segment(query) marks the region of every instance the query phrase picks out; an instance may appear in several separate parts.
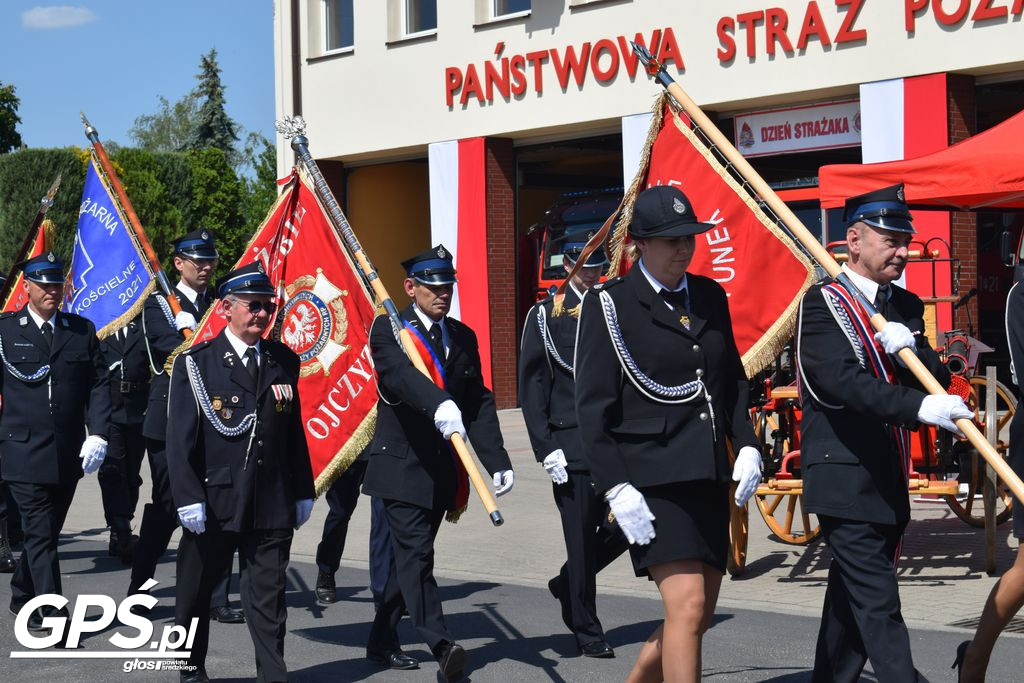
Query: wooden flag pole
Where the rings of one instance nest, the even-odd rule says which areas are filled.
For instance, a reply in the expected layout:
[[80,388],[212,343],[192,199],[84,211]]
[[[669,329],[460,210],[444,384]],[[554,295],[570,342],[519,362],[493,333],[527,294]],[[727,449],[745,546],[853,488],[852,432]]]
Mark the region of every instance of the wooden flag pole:
[[46,194],[40,201],[39,209],[31,225],[28,230],[16,257],[9,270],[6,279],[0,292],[0,303],[6,304],[16,280],[18,271],[18,264],[24,260],[31,248],[48,211],[53,205],[55,196],[61,184],[62,173],[58,173]]
[[[633,49],[649,74],[656,78],[712,143],[759,196],[783,222],[791,233],[811,256],[830,276],[839,280],[854,295],[869,314],[872,325],[879,332],[887,321],[861,291],[849,281],[839,264],[778,196],[717,127],[643,46],[633,43]],[[978,429],[973,420],[964,418],[955,421],[957,426],[1019,500],[1024,500],[1024,485],[1016,474]],[[946,391],[917,357],[913,350],[906,348],[900,350],[899,357],[927,392],[934,395],[947,395]]]
[[[172,287],[131,203],[119,179],[99,138],[97,131],[82,112],[80,116],[84,127],[86,137],[90,140],[104,173],[115,192],[137,242],[142,248],[150,268],[166,298],[172,313],[176,316],[182,309],[176,296],[172,295]],[[186,328],[181,331],[187,340],[192,336],[193,330]]]
[[[328,211],[335,229],[340,235],[376,296],[385,309],[399,337],[400,344],[416,369],[429,378],[430,374],[415,346],[398,310],[366,255],[317,165],[308,150],[308,140],[305,135],[305,124],[301,116],[287,117],[277,124],[277,130],[291,140],[291,146],[309,173],[317,192]],[[450,442],[463,465],[494,526],[500,526],[504,521],[494,496],[481,474],[461,435],[456,433],[451,436]]]

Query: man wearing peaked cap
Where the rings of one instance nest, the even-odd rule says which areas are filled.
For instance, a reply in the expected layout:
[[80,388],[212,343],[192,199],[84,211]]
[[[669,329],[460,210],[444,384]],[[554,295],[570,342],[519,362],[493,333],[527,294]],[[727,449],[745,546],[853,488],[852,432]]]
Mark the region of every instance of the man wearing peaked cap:
[[456,432],[471,439],[474,450],[493,478],[497,496],[513,488],[513,473],[499,428],[493,395],[483,382],[477,337],[468,326],[447,316],[457,278],[451,254],[442,244],[402,262],[407,274],[403,286],[412,303],[400,314],[427,366],[443,376],[443,388],[416,370],[397,341],[387,316],[378,316],[371,327],[369,343],[377,372],[379,396],[376,434],[368,448],[368,464],[362,491],[383,501],[392,536],[393,559],[384,593],[376,612],[367,647],[368,659],[394,669],[418,669],[418,662],[402,652],[397,630],[404,602],[414,626],[437,660],[442,674],[450,678],[462,672],[468,655],[446,627],[433,570],[434,541],[446,513],[457,516],[468,500],[468,480],[447,440]]
[[[11,580],[11,610],[15,615],[33,596],[62,593],[57,549],[59,536],[80,477],[98,469],[106,454],[110,412],[108,374],[93,324],[86,318],[58,311],[63,296],[64,266],[51,251],[21,263],[29,303],[19,311],[0,316],[0,392],[5,400],[0,418],[0,478],[7,484],[20,511],[24,533],[24,552]],[[35,610],[28,620],[29,629],[41,629],[42,610]]]
[[308,519],[313,505],[314,486],[298,393],[299,357],[282,343],[262,338],[275,314],[274,287],[260,265],[251,264],[226,274],[217,287],[227,325],[214,339],[191,347],[174,359],[168,406],[167,460],[171,492],[183,533],[177,556],[175,623],[186,628],[197,618],[198,623],[188,662],[194,669],[181,675],[185,681],[206,681],[205,661],[208,649],[211,594],[230,568],[235,547],[240,557],[242,606],[255,650],[257,678],[262,681],[285,681],[284,639],[286,630],[285,579],[293,533]]
[[[920,681],[912,660],[909,635],[901,614],[896,573],[901,537],[910,516],[907,488],[909,430],[924,422],[956,432],[955,419],[974,416],[958,397],[927,395],[896,354],[909,347],[944,387],[951,377],[924,335],[924,306],[918,297],[894,283],[904,271],[914,229],[901,184],[850,198],[845,205],[849,259],[838,278],[810,287],[801,302],[797,326],[796,356],[802,385],[801,453],[806,511],[817,514],[832,555],[812,678],[816,681],[856,681],[868,659],[878,680]],[[888,320],[881,332],[873,333],[861,296]]]
[[[169,428],[176,429],[167,419],[167,400],[169,380],[164,368],[167,358],[185,341],[184,330],[193,330],[215,298],[211,291],[212,279],[219,261],[214,232],[199,228],[174,239],[174,265],[181,278],[172,291],[182,310],[174,316],[164,294],[155,291],[147,300],[141,317],[147,355],[153,377],[149,389],[147,406],[143,424],[143,435],[150,464],[152,491],[151,502],[144,507],[138,542],[134,550],[132,570],[128,594],[138,593],[145,582],[155,577],[157,564],[167,548],[172,534],[178,525],[167,472],[166,436]],[[215,590],[212,601],[216,620],[226,623],[242,623],[244,619],[241,612],[229,607],[228,589],[231,572],[230,566]]]
[[[528,313],[522,333],[519,367],[519,393],[523,415],[535,456],[552,480],[553,495],[560,518],[567,558],[558,575],[548,583],[549,590],[560,603],[563,622],[574,635],[581,653],[587,657],[606,658],[614,656],[596,612],[596,574],[626,550],[628,544],[618,529],[604,523],[607,517],[605,503],[595,494],[579,434],[574,401],[575,384],[573,372],[579,304],[583,296],[599,279],[608,262],[603,248],[597,248],[566,285],[561,307],[555,315],[554,297],[550,297],[536,304]],[[593,234],[580,231],[562,237],[563,267],[570,274]]]

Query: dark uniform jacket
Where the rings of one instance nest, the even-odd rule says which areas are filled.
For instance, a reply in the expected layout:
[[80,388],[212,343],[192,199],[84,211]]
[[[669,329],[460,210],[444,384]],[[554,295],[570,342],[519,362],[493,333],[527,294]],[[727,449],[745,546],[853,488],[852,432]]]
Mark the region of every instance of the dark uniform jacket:
[[140,319],[141,314],[123,328],[125,334],[123,338],[120,333],[112,333],[99,343],[110,374],[110,389],[112,408],[111,422],[128,425],[139,425],[143,423],[148,397],[151,371]]
[[557,361],[548,351],[538,323],[538,311],[543,310],[548,339],[561,360],[571,368],[574,358],[580,299],[571,287],[567,287],[563,301],[563,311],[558,317],[552,317],[553,298],[548,298],[532,307],[526,318],[522,335],[519,365],[519,394],[523,416],[536,459],[540,463],[553,451],[562,449],[570,470],[587,471],[586,462],[583,457],[575,409],[575,385],[572,372]]
[[[143,431],[145,437],[161,441],[165,440],[167,429],[167,399],[169,387],[169,379],[164,368],[167,359],[185,340],[184,336],[168,318],[158,298],[162,298],[167,303],[162,293],[154,293],[147,299],[143,312],[143,329],[154,374],[150,387]],[[201,317],[197,308],[176,288],[171,291],[178,300],[182,310],[191,314],[199,321]]]
[[[688,274],[690,329],[680,321],[681,312],[669,309],[662,297],[655,292],[639,267],[634,267],[624,276],[592,287],[585,295],[581,310],[575,367],[576,381],[576,409],[583,449],[599,494],[624,481],[639,487],[693,480],[727,481],[731,475],[725,438],[731,439],[734,449],[757,444],[748,415],[748,385],[733,335],[725,289],[709,278]],[[610,338],[598,294],[607,291],[614,303],[624,343],[640,371],[663,386],[678,386],[701,378],[711,396],[713,413],[704,397],[682,404],[662,404],[643,395],[624,372]]]
[[[885,524],[905,524],[910,518],[907,486],[889,425],[917,426],[917,413],[925,394],[910,372],[893,360],[900,385],[890,385],[860,365],[851,344],[827,306],[820,285],[813,286],[803,297],[799,313],[796,350],[802,390],[801,459],[806,511],[860,521]],[[888,320],[905,324],[916,336],[918,357],[944,387],[950,384],[950,375],[924,336],[923,304],[917,296],[892,284]]]
[[[493,394],[483,383],[477,338],[468,326],[451,318],[444,318],[450,337],[450,347],[443,367],[447,383],[447,390],[438,387],[414,367],[395,339],[388,316],[378,316],[371,327],[370,342],[380,395],[375,435],[367,451],[369,460],[362,491],[368,495],[405,502],[432,510],[450,509],[454,504],[456,489],[454,455],[434,424],[434,412],[443,401],[451,399],[459,406],[473,449],[490,474],[512,468],[499,427]],[[411,305],[402,312],[402,318],[411,322],[426,339],[428,335]]]
[[[44,337],[27,309],[0,316],[0,339],[7,362],[0,373],[0,393],[4,397],[0,419],[0,478],[9,481],[43,484],[60,484],[76,480],[82,476],[82,462],[79,457],[87,426],[90,434],[107,437],[111,411],[107,367],[101,354],[94,324],[79,315],[57,312],[52,347],[48,350]],[[41,381],[25,382],[12,374],[7,363],[24,375],[33,375],[42,365],[50,364],[49,376]]]
[[[314,498],[314,485],[298,395],[299,360],[295,353],[279,342],[261,340],[258,385],[252,379],[223,332],[212,340],[198,344],[174,358],[169,403],[169,419],[175,428],[168,430],[166,444],[169,476],[175,507],[206,502],[206,524],[224,531],[244,531],[256,529],[293,529],[295,522],[295,501]],[[207,399],[217,418],[228,429],[238,426],[248,414],[256,413],[255,431],[248,429],[231,438],[217,431],[201,406]],[[193,359],[206,391],[195,393],[186,368],[186,358]],[[279,399],[273,387],[291,386],[291,399]]]

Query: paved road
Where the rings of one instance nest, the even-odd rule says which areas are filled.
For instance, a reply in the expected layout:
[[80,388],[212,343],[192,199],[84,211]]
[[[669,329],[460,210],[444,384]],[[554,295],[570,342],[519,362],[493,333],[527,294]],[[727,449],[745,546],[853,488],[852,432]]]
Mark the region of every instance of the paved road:
[[[502,528],[492,528],[476,499],[458,525],[444,525],[438,538],[436,563],[453,629],[472,651],[475,680],[622,680],[640,645],[661,615],[656,593],[650,582],[636,579],[625,556],[599,575],[599,611],[619,656],[609,663],[574,657],[571,638],[559,621],[557,606],[543,587],[565,556],[548,478],[533,459],[519,411],[501,411],[502,429],[517,473],[515,490],[499,500],[507,522]],[[752,510],[747,574],[723,583],[719,621],[705,642],[705,675],[722,681],[806,680],[824,589],[829,554],[819,542],[806,547],[781,544]],[[905,617],[910,625],[916,661],[932,680],[953,680],[947,671],[955,644],[968,635],[996,578],[985,575],[983,533],[958,521],[943,503],[915,503],[899,572]],[[310,521],[296,534],[290,580],[289,664],[301,680],[436,680],[433,665],[408,675],[385,674],[364,664],[361,651],[373,607],[365,590],[369,509],[364,498],[352,521],[338,584],[347,601],[324,611],[311,604],[308,591],[316,576],[312,563],[327,507],[318,501]],[[82,480],[65,529],[66,544],[60,549],[67,593],[97,592],[120,598],[128,583],[127,571],[104,554],[106,537],[96,477]],[[0,658],[0,681],[5,683],[11,670],[19,681],[110,680],[111,662],[27,663]],[[210,672],[218,677],[250,677],[253,672],[251,645],[244,627],[215,625]],[[993,680],[1021,680],[1010,674],[1009,664],[1024,661],[1021,636],[1009,633],[997,650]],[[997,536],[999,569],[1009,567],[1017,547],[1005,524]],[[170,556],[156,571],[164,604],[171,604],[175,568]],[[0,614],[0,645],[6,654],[15,647],[11,626],[14,618]],[[0,601],[9,601],[8,583],[0,578]],[[87,648],[104,649],[102,634],[89,640]],[[424,646],[413,645],[412,651],[423,660],[430,658]],[[171,680],[174,676],[138,673],[132,675]],[[157,616],[170,617],[170,607],[163,607]],[[405,642],[416,643],[413,634],[406,632]]]

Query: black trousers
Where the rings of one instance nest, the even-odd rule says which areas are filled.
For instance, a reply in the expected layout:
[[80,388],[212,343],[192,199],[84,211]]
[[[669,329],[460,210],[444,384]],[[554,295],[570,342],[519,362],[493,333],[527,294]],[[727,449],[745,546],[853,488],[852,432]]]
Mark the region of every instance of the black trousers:
[[6,522],[7,534],[9,540],[12,546],[21,541],[23,535],[22,531],[20,513],[7,483],[0,479],[0,523]]
[[77,486],[77,479],[70,482],[55,485],[18,482],[7,482],[21,514],[24,537],[24,547],[20,561],[11,579],[11,604],[16,607],[39,595],[48,594],[63,594],[57,549],[59,537]]
[[441,646],[454,641],[445,624],[437,584],[433,575],[434,557],[434,542],[445,513],[441,510],[430,510],[396,500],[383,500],[391,532],[392,545],[394,553],[382,599],[376,612],[368,641],[368,651],[389,652],[399,647],[397,627],[402,615],[403,601],[413,625],[436,656]]
[[337,478],[325,495],[329,510],[324,523],[321,540],[317,547],[316,560],[319,571],[333,575],[338,570],[346,541],[349,522],[358,504],[359,492],[367,465],[365,461],[357,460],[350,465],[348,469]]
[[[172,498],[166,455],[166,442],[147,438],[145,442],[150,464],[152,488],[152,501],[145,506],[139,534],[139,541],[135,548],[130,582],[128,590],[129,595],[138,592],[144,583],[155,576],[157,565],[168,547],[172,534],[178,525],[177,510]],[[212,602],[213,607],[229,606],[228,596],[231,567],[230,561],[226,566],[224,575],[213,591]]]
[[865,662],[869,659],[878,681],[922,681],[912,662],[908,630],[902,617],[894,561],[904,525],[884,525],[819,515],[824,536],[833,556],[829,571],[821,625],[818,636],[812,681],[819,683],[841,683],[858,681]]
[[107,454],[98,472],[98,478],[101,490],[105,519],[109,529],[130,532],[142,482],[140,475],[141,464],[146,450],[146,444],[142,432],[142,424],[121,424],[111,422],[109,428]]
[[570,471],[568,483],[553,486],[553,494],[560,516],[565,543],[567,560],[559,572],[562,585],[567,590],[572,610],[572,628],[580,645],[605,639],[604,632],[596,612],[596,574],[628,549],[628,543],[617,527],[607,523],[606,505],[595,493],[588,473]]
[[371,591],[377,603],[381,601],[385,592],[391,566],[394,561],[394,553],[392,545],[390,527],[384,503],[380,498],[370,497],[371,517],[369,547],[369,567]]
[[242,606],[255,651],[258,681],[287,681],[287,670],[284,659],[284,641],[287,617],[285,600],[286,574],[293,534],[292,530],[251,530],[240,532],[221,531],[207,526],[207,531],[198,535],[184,530],[177,557],[177,582],[174,624],[188,628],[194,618],[198,622],[188,663],[204,669],[209,645],[209,612],[213,590],[230,569],[236,546],[240,561],[240,591]]

